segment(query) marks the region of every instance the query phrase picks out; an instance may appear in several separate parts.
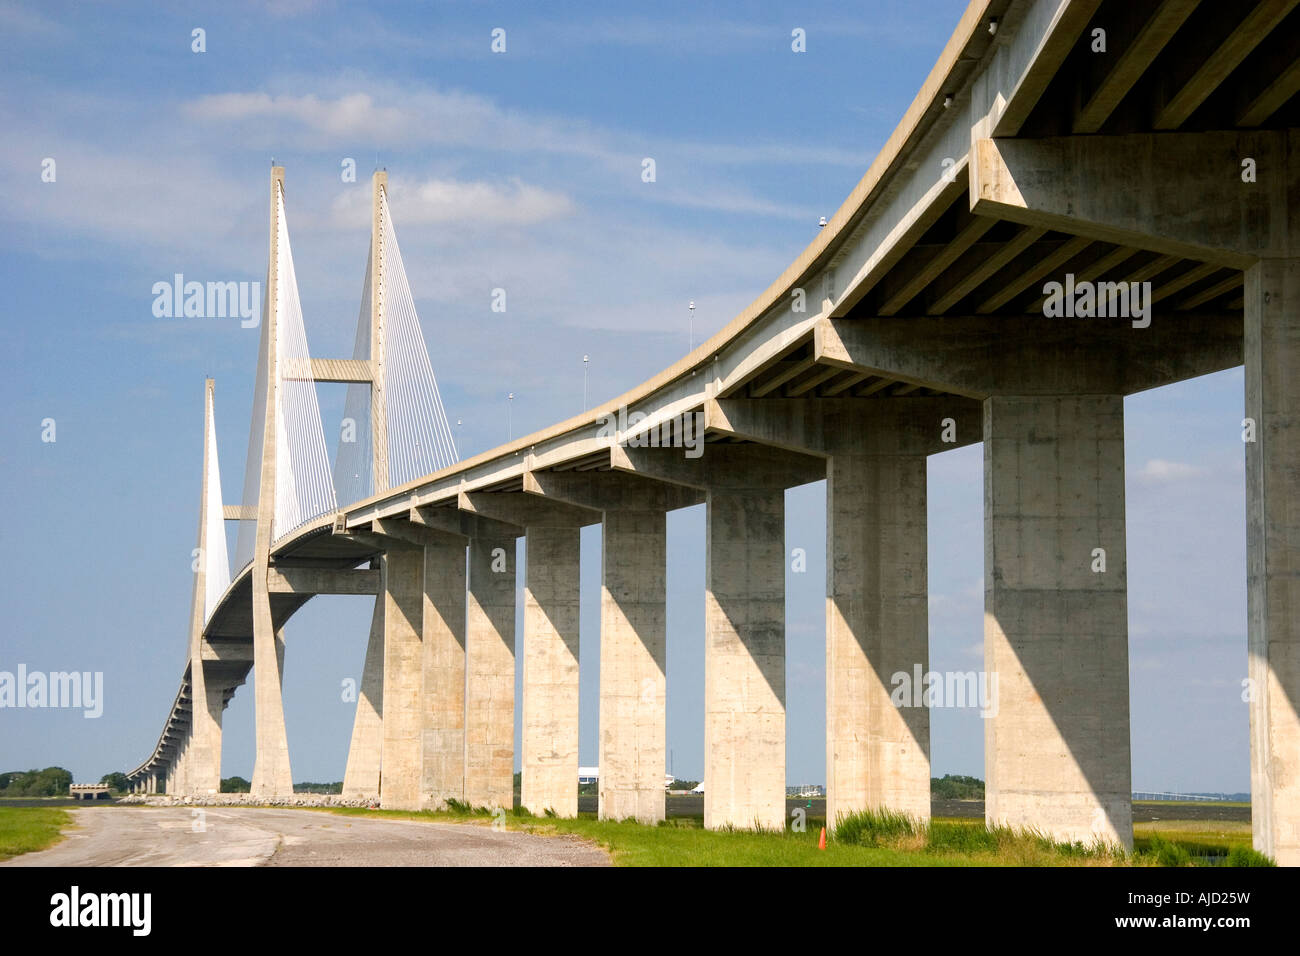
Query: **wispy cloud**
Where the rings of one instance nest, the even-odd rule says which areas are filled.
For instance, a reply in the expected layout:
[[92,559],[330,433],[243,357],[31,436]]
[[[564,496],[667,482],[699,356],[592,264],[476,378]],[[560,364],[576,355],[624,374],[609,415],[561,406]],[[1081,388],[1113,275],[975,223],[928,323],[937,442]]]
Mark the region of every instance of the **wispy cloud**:
[[1207,473],[1205,468],[1187,463],[1160,459],[1149,459],[1137,473],[1136,477],[1139,481],[1150,484],[1160,484],[1184,481],[1201,477]]
[[[444,223],[463,223],[529,225],[569,215],[575,211],[575,203],[568,195],[524,182],[517,177],[511,177],[504,182],[466,181],[433,178],[424,180],[395,182],[390,190],[390,202],[401,209],[402,225]],[[350,190],[339,195],[332,204],[335,224],[345,227],[354,227],[369,220],[370,196],[368,191]]]

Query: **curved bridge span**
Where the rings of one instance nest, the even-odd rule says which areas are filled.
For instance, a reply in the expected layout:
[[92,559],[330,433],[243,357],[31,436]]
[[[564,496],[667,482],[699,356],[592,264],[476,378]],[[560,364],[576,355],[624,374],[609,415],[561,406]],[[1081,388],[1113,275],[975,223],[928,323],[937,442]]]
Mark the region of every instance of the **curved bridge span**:
[[[526,538],[521,761],[524,806],[571,816],[577,809],[578,530],[599,523],[603,537],[600,662],[600,815],[653,822],[665,817],[665,512],[704,502],[707,516],[705,826],[785,826],[784,490],[818,479],[827,483],[827,818],[870,807],[929,817],[929,710],[892,703],[890,675],[927,664],[926,457],[945,449],[984,443],[986,672],[998,674],[999,706],[986,725],[987,822],[1036,828],[1062,839],[1132,844],[1123,400],[1125,395],[1245,364],[1248,519],[1252,780],[1255,847],[1288,864],[1300,863],[1299,688],[1300,420],[1300,140],[1300,0],[1228,4],[1146,0],[974,0],[891,138],[828,225],[771,286],[717,335],[646,383],[586,413],[462,462],[449,455],[421,471],[410,450],[439,448],[443,407],[418,374],[405,383],[392,369],[421,351],[395,333],[404,278],[379,173],[367,297],[353,359],[314,360],[276,329],[294,326],[279,168],[273,172],[265,394],[278,396],[318,381],[349,381],[369,415],[359,500],[346,504],[321,483],[307,399],[262,401],[242,506],[223,507],[211,492],[216,446],[207,443],[200,549],[223,518],[244,521],[248,546],[233,581],[208,551],[196,581],[190,662],[158,746],[130,775],[140,788],[204,794],[219,786],[221,708],[252,669],[258,722],[254,792],[271,797],[292,791],[280,693],[283,623],[316,592],[377,594],[344,790],[395,807],[438,806],[448,800],[510,806],[514,763],[515,539]],[[400,418],[385,393],[407,387],[429,396],[414,421]]]

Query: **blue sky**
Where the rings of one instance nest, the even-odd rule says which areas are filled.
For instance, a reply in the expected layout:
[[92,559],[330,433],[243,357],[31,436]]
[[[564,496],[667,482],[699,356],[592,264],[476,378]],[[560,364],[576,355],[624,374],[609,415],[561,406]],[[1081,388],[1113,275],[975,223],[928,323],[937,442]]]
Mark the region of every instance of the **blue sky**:
[[[60,764],[82,781],[137,764],[152,748],[184,667],[200,472],[203,376],[213,375],[225,501],[239,500],[258,334],[231,319],[155,319],[151,286],[179,272],[199,281],[263,280],[266,255],[266,201],[271,157],[285,166],[289,221],[310,349],[315,356],[350,356],[368,245],[369,174],[377,160],[389,170],[391,206],[439,386],[464,457],[506,440],[506,392],[514,391],[513,434],[539,429],[581,409],[583,353],[590,354],[589,405],[625,391],[676,360],[687,349],[687,300],[695,300],[695,341],[721,328],[794,258],[849,192],[900,118],[957,22],[965,2],[599,5],[395,4],[367,11],[321,0],[160,5],[0,4],[0,279],[4,287],[0,488],[6,508],[0,669],[104,671],[104,716],[57,710],[0,710],[0,770]],[[1246,666],[1242,374],[1237,369],[1126,400],[1133,783],[1140,789],[1248,790],[1248,714],[1240,695]],[[289,623],[284,692],[294,779],[341,780],[353,716],[339,685],[360,672],[371,609],[364,598],[317,598]],[[930,466],[931,668],[962,671],[982,668],[982,450],[976,446],[933,457]],[[788,574],[788,781],[824,781],[824,491],[820,483],[789,492],[787,547],[807,550],[807,572]],[[700,507],[669,516],[669,733],[674,772],[697,779],[703,768],[703,513]],[[583,532],[582,763],[595,764],[600,533]],[[933,771],[983,775],[983,727],[977,710],[933,711]],[[251,776],[253,708],[245,687],[227,710],[223,774]],[[336,435],[344,387],[320,387],[326,435]],[[508,290],[507,313],[490,311],[492,288]],[[506,29],[506,53],[490,53],[490,31]],[[807,31],[807,53],[790,51],[793,28]],[[641,182],[642,158],[656,159],[656,182]],[[356,160],[357,183],[341,181],[343,160]],[[57,422],[57,442],[41,441],[43,419]],[[41,182],[43,159],[56,160],[57,180]],[[193,29],[205,30],[206,53],[191,52]]]

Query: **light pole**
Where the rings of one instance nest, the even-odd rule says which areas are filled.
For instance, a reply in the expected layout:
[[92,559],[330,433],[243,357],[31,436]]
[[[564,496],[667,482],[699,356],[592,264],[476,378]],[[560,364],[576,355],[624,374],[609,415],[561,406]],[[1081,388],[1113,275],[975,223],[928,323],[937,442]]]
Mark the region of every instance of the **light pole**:
[[583,378],[583,399],[582,410],[587,410],[588,388],[588,373],[589,355],[585,354],[583,356],[584,369]]
[[507,411],[508,423],[508,441],[512,440],[512,405],[514,396],[512,391],[508,395],[508,407]]
[[693,350],[693,316],[695,308],[695,304],[693,300],[691,300],[688,305],[690,321],[689,322],[689,345],[688,352]]

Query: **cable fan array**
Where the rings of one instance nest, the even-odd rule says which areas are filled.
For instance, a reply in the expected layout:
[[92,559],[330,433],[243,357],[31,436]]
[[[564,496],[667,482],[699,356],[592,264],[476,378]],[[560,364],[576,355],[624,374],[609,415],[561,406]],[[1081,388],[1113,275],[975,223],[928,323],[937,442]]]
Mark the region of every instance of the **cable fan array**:
[[[384,487],[374,488],[373,461],[368,385],[350,385],[345,401],[345,418],[355,424],[355,442],[341,441],[335,467],[335,481],[338,501],[346,504],[447,467],[458,461],[454,439],[436,382],[391,217],[386,192],[381,192],[380,235],[383,260],[380,271],[385,341],[385,352],[382,372],[387,427],[388,481]],[[370,301],[373,278],[373,261],[368,259],[353,358],[370,358]]]
[[206,473],[204,477],[205,498],[202,503],[204,530],[204,553],[200,556],[204,563],[205,578],[203,623],[207,623],[215,609],[217,602],[230,584],[231,578],[228,556],[215,427],[212,393],[208,390],[206,396],[205,420],[207,425],[205,439]]
[[[268,296],[276,296],[275,380],[276,477],[271,541],[278,540],[302,525],[339,507],[454,464],[459,459],[414,304],[385,192],[380,192],[381,299],[383,303],[384,362],[382,366],[387,456],[387,481],[375,488],[370,384],[348,384],[339,447],[331,474],[306,337],[281,188],[277,187],[277,282],[263,297],[263,315],[267,314]],[[242,501],[249,507],[259,500],[267,396],[268,322],[263,322]],[[370,359],[371,294],[375,262],[368,258],[352,358]],[[241,568],[253,559],[256,539],[256,519],[240,519],[236,545],[236,566]]]
[[272,541],[277,540],[314,518],[334,510],[337,506],[314,380],[310,373],[310,360],[281,191],[278,196],[277,297],[277,409],[276,489]]

